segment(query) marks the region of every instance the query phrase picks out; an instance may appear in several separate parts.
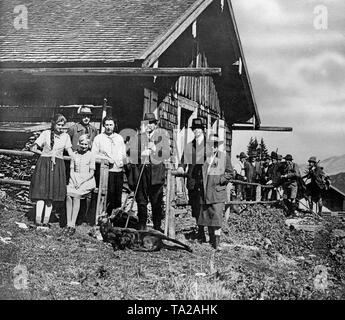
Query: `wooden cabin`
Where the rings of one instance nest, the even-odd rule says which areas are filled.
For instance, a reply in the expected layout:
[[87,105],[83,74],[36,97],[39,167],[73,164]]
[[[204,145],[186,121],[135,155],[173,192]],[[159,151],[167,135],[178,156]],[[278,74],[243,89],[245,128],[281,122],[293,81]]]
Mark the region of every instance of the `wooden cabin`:
[[344,191],[343,191],[332,185],[331,185],[329,190],[328,190],[324,199],[323,200],[324,206],[329,210],[333,212],[345,212],[345,195]]
[[[18,126],[18,122],[39,124],[47,121],[60,106],[79,104],[102,105],[105,97],[111,112],[118,120],[120,130],[124,128],[138,128],[145,112],[154,112],[159,119],[160,125],[170,131],[188,127],[195,116],[202,117],[209,128],[225,128],[226,150],[231,151],[231,134],[233,126],[245,124],[254,129],[260,128],[260,121],[230,0],[88,0],[35,0],[24,6],[20,0],[2,2],[0,22],[0,129]],[[72,115],[66,111],[68,120],[74,120]]]

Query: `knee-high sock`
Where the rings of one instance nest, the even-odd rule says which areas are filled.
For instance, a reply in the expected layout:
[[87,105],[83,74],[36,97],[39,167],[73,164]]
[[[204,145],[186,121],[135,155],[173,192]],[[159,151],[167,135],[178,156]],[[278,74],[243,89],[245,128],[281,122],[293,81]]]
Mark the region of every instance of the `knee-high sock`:
[[67,222],[67,226],[69,227],[73,226],[71,224],[72,218],[73,202],[72,198],[69,196],[67,196],[66,199],[66,214]]
[[46,204],[45,207],[44,223],[44,224],[48,224],[50,219],[50,217],[52,210],[52,203],[48,204],[50,205]]
[[71,221],[71,227],[75,227],[76,222],[80,207],[80,199],[78,198],[74,198],[73,201],[73,205]]
[[42,217],[44,206],[44,202],[43,200],[39,200],[38,202],[37,200],[36,207],[36,223],[41,223],[42,221]]

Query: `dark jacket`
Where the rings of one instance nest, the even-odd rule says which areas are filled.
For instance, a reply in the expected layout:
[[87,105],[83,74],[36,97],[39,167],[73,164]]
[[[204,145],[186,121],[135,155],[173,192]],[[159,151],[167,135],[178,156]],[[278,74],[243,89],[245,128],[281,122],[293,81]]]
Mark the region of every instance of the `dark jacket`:
[[[164,184],[166,175],[165,161],[169,160],[170,156],[170,137],[167,136],[165,130],[160,130],[158,127],[153,133],[150,138],[146,133],[137,135],[138,142],[137,147],[137,163],[132,163],[128,164],[125,170],[127,177],[129,186],[133,191],[138,181],[141,169],[143,164],[150,166],[151,172],[151,185],[157,185]],[[149,157],[141,156],[142,152],[147,148],[150,142],[153,142],[156,148],[156,150],[151,153]],[[131,150],[132,153],[135,150]]]
[[312,179],[311,180],[311,184],[315,185],[320,189],[326,189],[327,179],[328,178],[322,168],[318,166],[317,166],[310,169],[309,170],[306,176],[306,178]]
[[280,165],[280,171],[282,175],[287,175],[287,177],[281,179],[284,186],[292,185],[296,185],[297,187],[297,181],[300,177],[300,172],[297,164],[292,162],[290,164],[286,162],[282,162]]
[[245,173],[247,180],[247,182],[251,183],[254,182],[259,182],[260,180],[261,170],[260,163],[255,161],[254,166],[251,162],[247,161],[246,161],[244,165]]
[[[69,127],[69,128],[67,132],[71,138],[72,146],[73,151],[76,151],[78,147],[78,143],[80,135],[86,134],[86,128],[80,123],[76,123]],[[97,134],[98,136],[98,132],[97,128],[89,124],[88,128],[89,130],[88,134],[90,138],[90,150],[94,139]]]
[[272,182],[273,186],[279,186],[281,177],[281,173],[279,169],[280,165],[280,163],[278,162],[275,163],[271,163],[269,166],[267,174],[268,174],[268,179],[273,181]]
[[188,164],[187,177],[187,188],[190,192],[194,190],[201,186],[202,180],[202,167],[206,160],[206,139],[204,138],[202,145],[197,145],[196,140],[194,139],[186,145],[184,151],[181,162],[185,168]]

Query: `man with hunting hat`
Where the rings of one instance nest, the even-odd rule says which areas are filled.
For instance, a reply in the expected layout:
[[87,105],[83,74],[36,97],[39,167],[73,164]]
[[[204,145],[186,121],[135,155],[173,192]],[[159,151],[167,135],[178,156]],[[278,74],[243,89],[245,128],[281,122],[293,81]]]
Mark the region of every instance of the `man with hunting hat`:
[[281,178],[283,189],[283,198],[286,205],[288,209],[288,215],[291,215],[295,213],[298,206],[296,203],[297,194],[298,190],[298,180],[300,177],[300,172],[297,164],[293,162],[293,158],[291,154],[287,154],[284,158],[286,162],[280,166]]
[[151,204],[153,225],[154,229],[163,233],[161,226],[161,222],[164,217],[163,204],[163,190],[166,174],[165,161],[169,160],[171,152],[170,147],[170,137],[164,129],[158,127],[158,122],[154,113],[145,113],[142,123],[142,130],[138,137],[138,159],[137,163],[132,163],[129,170],[130,174],[128,178],[129,187],[134,191],[138,185],[135,199],[137,203],[138,209],[139,228],[142,230],[147,230],[147,224],[148,212],[147,207],[149,201]]
[[326,190],[328,190],[329,186],[329,178],[323,170],[318,164],[317,158],[315,156],[311,156],[308,161],[308,173],[302,178],[306,178],[309,183],[306,183],[306,194],[308,198],[308,202],[309,204],[310,210],[313,210],[313,202],[317,202],[317,208],[316,212],[321,213],[322,211],[323,202],[322,199]]
[[70,135],[72,146],[73,151],[77,151],[79,138],[82,135],[87,134],[90,140],[90,144],[89,148],[91,149],[92,144],[95,137],[98,133],[98,132],[97,128],[90,124],[91,117],[93,114],[90,107],[84,105],[80,107],[79,108],[77,112],[80,118],[79,122],[74,124],[69,128],[67,133]]

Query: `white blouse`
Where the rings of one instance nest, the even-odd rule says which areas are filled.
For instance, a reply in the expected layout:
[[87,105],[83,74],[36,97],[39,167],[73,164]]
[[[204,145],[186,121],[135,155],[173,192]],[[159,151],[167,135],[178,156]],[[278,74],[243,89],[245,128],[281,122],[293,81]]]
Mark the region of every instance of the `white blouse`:
[[36,140],[35,142],[39,147],[43,148],[41,156],[46,157],[51,157],[53,156],[57,158],[63,159],[63,153],[64,149],[68,150],[67,149],[72,147],[70,136],[66,133],[64,132],[59,135],[58,135],[54,133],[54,143],[53,148],[51,148],[50,143],[51,130],[44,130]]

